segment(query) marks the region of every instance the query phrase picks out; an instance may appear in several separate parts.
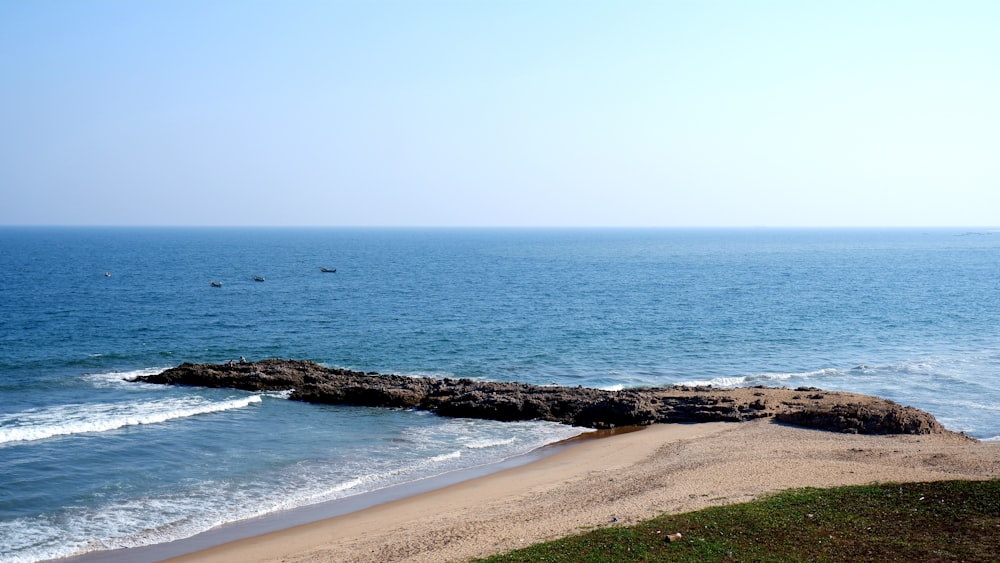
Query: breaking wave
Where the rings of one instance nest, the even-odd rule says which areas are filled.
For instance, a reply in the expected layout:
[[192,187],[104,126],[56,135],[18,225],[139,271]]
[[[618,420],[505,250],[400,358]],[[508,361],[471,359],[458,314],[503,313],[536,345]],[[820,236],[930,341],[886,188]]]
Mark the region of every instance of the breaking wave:
[[0,444],[40,440],[58,436],[109,431],[128,426],[153,424],[205,414],[243,408],[262,401],[261,396],[254,395],[241,398],[222,401],[212,401],[198,397],[127,403],[79,404],[60,405],[0,415]]

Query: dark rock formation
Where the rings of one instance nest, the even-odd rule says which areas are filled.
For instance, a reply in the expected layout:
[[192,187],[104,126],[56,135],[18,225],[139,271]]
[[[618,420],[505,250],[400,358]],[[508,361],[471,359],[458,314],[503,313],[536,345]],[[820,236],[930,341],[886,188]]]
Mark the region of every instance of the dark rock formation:
[[775,417],[778,421],[796,425],[851,433],[870,434],[927,434],[941,432],[943,428],[933,417],[924,411],[911,407],[892,404],[890,408],[882,408],[881,405],[840,403],[825,408],[805,408],[801,410],[791,410],[779,413]]
[[614,391],[577,387],[539,386],[519,383],[407,377],[326,368],[309,361],[270,359],[258,362],[234,364],[184,364],[155,375],[137,377],[132,380],[151,383],[233,388],[254,391],[292,390],[291,399],[309,402],[428,410],[444,416],[502,420],[546,420],[579,426],[599,428],[685,422],[740,421],[769,417],[785,423],[836,431],[870,434],[926,434],[946,431],[929,413],[871,396],[806,388],[796,390],[763,387],[728,389],[693,387],[640,388]]

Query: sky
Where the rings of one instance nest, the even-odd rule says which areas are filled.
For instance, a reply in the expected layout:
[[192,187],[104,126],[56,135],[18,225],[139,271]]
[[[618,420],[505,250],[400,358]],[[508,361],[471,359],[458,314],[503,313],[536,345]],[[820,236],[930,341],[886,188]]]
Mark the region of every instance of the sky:
[[0,225],[595,227],[833,226],[996,226],[1000,206],[1000,1],[568,0],[209,0],[0,0]]

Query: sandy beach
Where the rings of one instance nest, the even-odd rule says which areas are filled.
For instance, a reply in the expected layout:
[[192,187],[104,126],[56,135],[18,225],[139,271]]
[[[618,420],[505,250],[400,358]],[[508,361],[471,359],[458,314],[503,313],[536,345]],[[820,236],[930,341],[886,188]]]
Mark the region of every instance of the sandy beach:
[[799,428],[760,420],[752,422],[661,425],[599,439],[586,440],[532,463],[346,515],[226,544],[171,560],[175,562],[331,562],[398,561],[421,562],[459,561],[497,553],[598,527],[628,524],[661,514],[685,512],[709,506],[749,501],[764,494],[794,487],[956,479],[982,479],[1000,477],[1000,443],[975,441],[958,434],[862,436]]

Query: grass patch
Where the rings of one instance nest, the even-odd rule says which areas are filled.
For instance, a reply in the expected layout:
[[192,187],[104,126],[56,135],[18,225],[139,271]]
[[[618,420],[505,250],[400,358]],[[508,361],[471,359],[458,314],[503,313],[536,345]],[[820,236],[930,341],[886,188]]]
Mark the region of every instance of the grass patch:
[[[810,488],[789,490],[754,502],[711,508],[684,514],[662,516],[633,526],[613,526],[479,560],[483,563],[548,562],[756,561],[1000,561],[1000,478],[988,481],[945,481],[925,483],[883,484],[822,489]],[[681,532],[680,541],[667,542],[666,535]]]

